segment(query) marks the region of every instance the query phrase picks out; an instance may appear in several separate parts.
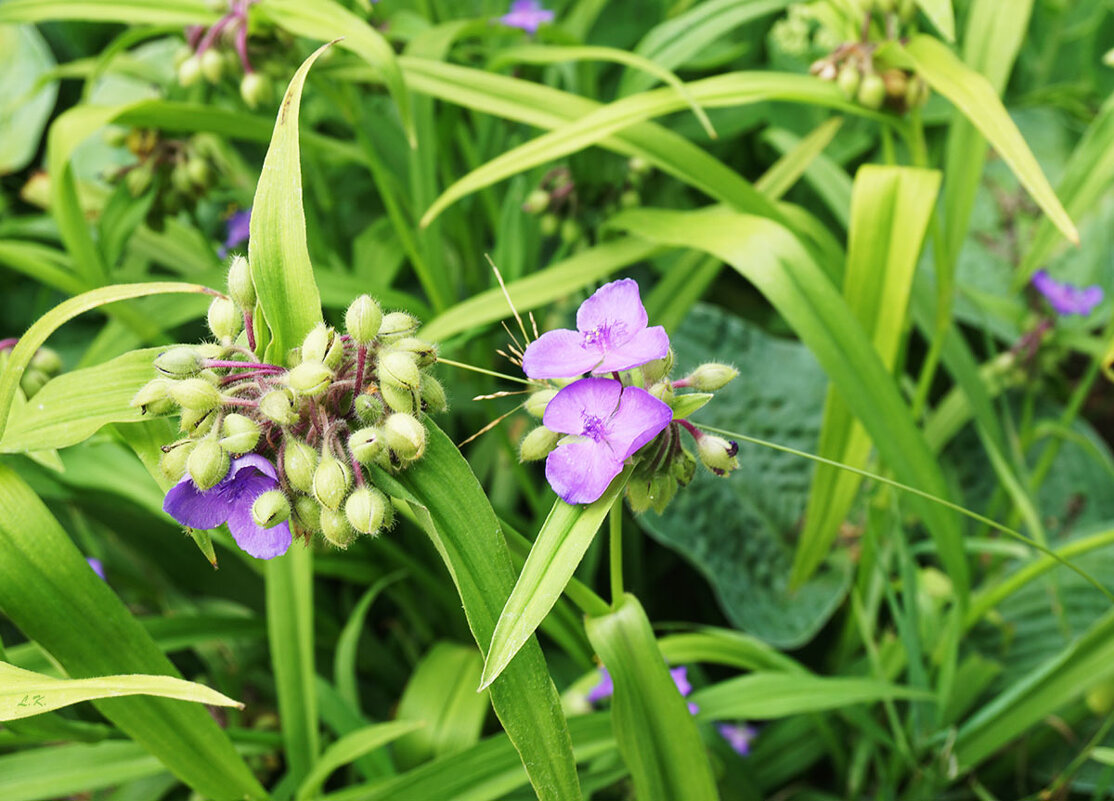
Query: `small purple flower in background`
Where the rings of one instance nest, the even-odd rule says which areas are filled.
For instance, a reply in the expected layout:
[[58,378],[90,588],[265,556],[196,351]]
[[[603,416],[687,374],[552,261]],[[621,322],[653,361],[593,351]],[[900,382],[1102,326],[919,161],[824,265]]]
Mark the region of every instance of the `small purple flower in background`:
[[733,750],[741,756],[747,756],[750,751],[751,745],[758,732],[754,727],[746,724],[732,724],[722,723],[717,725],[717,729]]
[[531,34],[535,34],[541,24],[553,22],[554,18],[554,11],[543,8],[539,0],[513,0],[509,12],[498,19],[506,26],[519,28]]
[[619,380],[600,378],[586,378],[568,385],[556,394],[544,410],[543,425],[551,431],[573,435],[577,439],[563,441],[546,459],[546,479],[560,498],[569,504],[592,503],[600,497],[614,478],[622,471],[625,460],[660,433],[672,421],[672,411],[669,406],[641,388],[623,386]]
[[98,576],[101,580],[106,580],[106,575],[102,561],[94,557],[86,557],[86,560],[90,567]]
[[[589,703],[595,704],[613,695],[614,689],[612,678],[606,668],[600,668],[600,683],[590,690],[586,697]],[[687,668],[682,666],[670,669],[670,673],[677,688],[682,697],[687,697],[692,691],[692,687],[687,678]],[[695,715],[699,710],[697,705],[691,702],[687,704],[690,713]]]
[[527,346],[523,359],[523,369],[528,377],[538,379],[575,377],[589,371],[597,375],[626,370],[666,356],[669,348],[668,336],[662,326],[647,327],[648,317],[640,299],[638,284],[630,278],[605,284],[581,305],[577,313],[577,331],[562,329],[547,332]]
[[1077,315],[1086,316],[1103,300],[1104,294],[1102,288],[1096,285],[1080,288],[1069,283],[1056,281],[1044,269],[1035,273],[1032,279],[1033,286],[1042,294],[1057,313],[1063,315]]
[[238,546],[254,558],[270,559],[284,554],[293,540],[288,522],[283,522],[270,528],[263,528],[254,522],[251,511],[253,502],[261,493],[278,488],[277,473],[273,464],[258,454],[248,454],[232,460],[228,473],[222,481],[207,491],[199,491],[188,474],[169,490],[164,501],[164,511],[180,523],[191,528],[212,529],[226,522]]
[[250,230],[251,208],[235,212],[228,218],[225,243],[217,250],[220,258],[225,258],[230,250],[237,248],[248,241]]

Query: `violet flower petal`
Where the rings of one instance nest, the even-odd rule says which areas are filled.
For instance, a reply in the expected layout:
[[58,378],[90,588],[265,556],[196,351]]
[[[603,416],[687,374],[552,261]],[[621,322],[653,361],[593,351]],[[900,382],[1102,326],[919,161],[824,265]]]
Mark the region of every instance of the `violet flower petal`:
[[655,326],[640,331],[627,341],[607,351],[602,361],[592,371],[595,375],[627,370],[665,357],[669,349],[669,337],[662,326]]
[[538,0],[514,0],[508,13],[500,17],[500,21],[506,26],[519,28],[531,34],[535,34],[540,24],[552,22],[554,18],[554,12],[543,8]]
[[1104,293],[1101,287],[1094,285],[1084,288],[1065,282],[1056,281],[1044,270],[1039,270],[1033,275],[1032,284],[1046,299],[1053,310],[1062,315],[1075,315],[1086,316],[1104,299]]
[[543,415],[543,423],[546,428],[561,433],[580,435],[584,433],[586,417],[609,418],[619,407],[623,392],[622,384],[614,379],[596,378],[585,378],[577,381],[561,389],[549,402]]
[[588,693],[586,697],[587,701],[594,704],[612,695],[614,691],[614,687],[612,679],[606,668],[600,668],[600,682],[593,688]]
[[579,306],[576,318],[577,328],[582,333],[605,332],[616,342],[625,342],[647,326],[648,315],[641,301],[637,282],[629,278],[611,282],[602,286]]
[[754,727],[744,724],[730,724],[722,723],[717,725],[717,729],[733,750],[741,756],[747,756],[750,752],[751,745],[758,732]]
[[692,687],[687,678],[687,668],[683,666],[669,669],[671,676],[678,690],[683,697],[687,697],[692,691]]
[[227,521],[230,511],[226,495],[220,483],[206,492],[199,491],[188,475],[168,491],[163,504],[164,511],[181,524],[188,527],[199,529],[212,529]]
[[259,559],[268,560],[285,554],[292,542],[292,534],[287,522],[280,523],[270,528],[264,528],[256,524],[251,514],[251,503],[234,506],[228,522],[229,529],[238,546],[248,554]]
[[599,348],[585,348],[583,334],[566,329],[557,329],[546,333],[528,345],[523,355],[523,371],[528,377],[537,379],[554,378],[566,378],[583,374],[600,364],[604,354]]
[[246,468],[252,468],[274,480],[275,486],[277,486],[277,472],[275,466],[267,459],[260,455],[252,453],[248,453],[233,460],[230,466],[230,477],[236,477],[240,472]]
[[621,402],[609,421],[609,441],[617,453],[624,460],[654,438],[671,422],[673,413],[668,405],[645,390],[635,387],[627,387],[623,390]]
[[106,574],[102,561],[94,557],[86,557],[86,560],[90,567],[98,576],[101,580],[106,580]]
[[581,438],[560,445],[547,456],[545,472],[547,480],[558,496],[568,504],[592,503],[602,496],[611,482],[623,470],[623,459],[616,457],[608,446],[585,438]]

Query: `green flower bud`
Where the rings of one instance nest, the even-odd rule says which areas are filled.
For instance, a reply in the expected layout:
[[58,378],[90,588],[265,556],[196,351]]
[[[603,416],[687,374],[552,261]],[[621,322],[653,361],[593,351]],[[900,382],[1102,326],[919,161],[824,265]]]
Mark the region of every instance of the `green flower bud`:
[[552,237],[557,233],[560,227],[560,219],[555,213],[547,213],[542,215],[539,221],[539,230],[543,237]]
[[904,100],[908,87],[909,81],[907,73],[900,69],[895,68],[885,70],[881,76],[884,84],[887,97],[891,100],[895,101]]
[[736,456],[738,452],[738,443],[728,441],[720,437],[704,434],[697,442],[698,455],[702,463],[716,475],[723,476],[738,468],[738,461]]
[[671,405],[675,395],[673,385],[667,381],[660,381],[651,386],[648,390],[650,394],[666,403]]
[[387,385],[412,390],[418,388],[420,381],[420,373],[414,356],[410,353],[398,351],[389,351],[380,354],[377,371],[380,385]]
[[296,397],[290,389],[276,389],[266,393],[260,398],[258,408],[260,413],[269,420],[281,426],[287,426],[295,424],[300,418],[295,409]]
[[382,398],[393,412],[411,414],[418,410],[418,401],[415,397],[415,392],[412,390],[383,383],[379,388]]
[[869,73],[863,77],[856,99],[863,106],[869,109],[879,109],[885,100],[886,92],[886,87],[882,78],[877,73]]
[[288,439],[284,448],[283,461],[283,467],[288,483],[297,490],[309,494],[313,492],[313,480],[319,459],[317,451],[304,442],[293,439]]
[[619,204],[621,208],[633,208],[639,206],[641,202],[641,198],[639,192],[633,189],[627,189],[621,193],[619,200]]
[[140,163],[129,169],[124,178],[125,184],[132,197],[138,197],[146,192],[150,186],[153,179],[153,172],[150,166],[145,163]]
[[187,45],[183,44],[176,49],[173,58],[172,62],[175,69],[179,68],[181,64],[194,54],[194,50]]
[[173,188],[183,195],[189,195],[193,193],[194,187],[189,172],[185,163],[180,162],[172,168],[170,177]]
[[373,427],[366,427],[358,430],[351,435],[348,442],[348,448],[353,457],[362,464],[368,465],[374,463],[383,451],[385,446],[385,442],[381,432]]
[[379,339],[384,342],[392,342],[398,339],[412,335],[417,331],[419,324],[415,318],[405,312],[392,312],[383,316],[378,335]]
[[331,544],[342,549],[347,548],[356,537],[357,533],[349,523],[344,513],[339,511],[325,508],[320,511],[320,528],[325,539]]
[[27,368],[20,379],[20,388],[27,399],[30,398],[36,394],[47,384],[50,379],[43,371],[33,368]]
[[154,359],[154,366],[161,374],[170,378],[181,379],[195,376],[202,370],[203,355],[195,348],[188,346],[177,346],[162,352]]
[[857,95],[862,78],[862,76],[858,68],[852,64],[846,64],[840,70],[837,77],[837,84],[845,96],[849,99],[853,99]]
[[378,395],[370,394],[365,392],[360,394],[355,397],[354,402],[355,413],[362,423],[374,425],[379,422],[384,413],[384,403]]
[[174,444],[162,453],[159,462],[160,469],[166,478],[171,481],[176,482],[182,478],[186,470],[188,457],[196,445],[195,441],[186,439]]
[[187,169],[191,180],[196,186],[204,188],[209,186],[214,182],[215,176],[213,171],[209,163],[205,158],[193,157],[187,161]]
[[381,492],[373,488],[361,487],[353,491],[345,503],[344,511],[348,522],[352,528],[361,533],[374,536],[382,527],[386,516],[386,508],[389,502],[386,496]]
[[183,87],[189,87],[196,83],[201,77],[202,73],[200,60],[196,55],[192,55],[183,61],[178,67],[177,76],[179,84]]
[[445,391],[442,384],[436,379],[428,375],[424,375],[421,381],[419,393],[423,410],[432,413],[440,413],[446,411],[448,405]]
[[180,416],[180,423],[179,427],[182,432],[192,437],[200,437],[205,435],[213,428],[217,415],[214,410],[207,410],[201,411],[197,410],[183,409]]
[[274,89],[271,79],[263,73],[255,71],[244,74],[240,84],[241,97],[249,108],[254,109],[261,105],[269,104],[272,100]]
[[696,459],[687,449],[682,448],[681,453],[674,457],[670,467],[670,473],[678,482],[682,486],[687,486],[694,477],[696,468]]
[[549,193],[539,187],[530,192],[521,207],[524,212],[528,214],[539,214],[543,212],[549,207],[551,200]]
[[276,489],[264,492],[257,496],[251,507],[251,513],[253,521],[262,528],[271,528],[289,519],[291,512],[290,502],[282,491]]
[[651,479],[644,479],[640,477],[632,477],[626,487],[626,498],[632,512],[640,514],[646,511],[650,508],[652,501],[650,493],[650,487]]
[[391,344],[390,351],[409,353],[413,356],[419,368],[428,367],[437,362],[437,346],[433,344],[414,337],[405,337]]
[[536,392],[530,395],[525,404],[525,409],[527,413],[536,418],[541,419],[548,404],[559,390],[551,389]]
[[205,412],[218,408],[222,403],[222,398],[219,390],[203,378],[197,377],[185,379],[172,383],[169,391],[172,398],[184,409]]
[[292,513],[292,520],[299,529],[309,533],[320,531],[321,505],[313,498],[306,495],[300,495],[295,498]]
[[207,437],[199,442],[190,453],[187,459],[187,470],[195,485],[202,491],[208,490],[216,485],[227,475],[230,464],[229,456],[213,437]]
[[29,366],[40,370],[47,375],[51,376],[56,375],[61,371],[63,366],[62,361],[57,352],[50,348],[42,347],[35,352],[30,361]]
[[404,462],[416,460],[423,454],[426,443],[426,431],[420,422],[411,414],[395,413],[388,417],[383,426],[383,432],[387,445],[394,454]]
[[686,386],[701,392],[714,392],[720,390],[738,376],[738,370],[731,366],[719,363],[706,363],[699,366],[684,380]]
[[203,53],[200,59],[200,68],[203,75],[210,83],[218,83],[223,76],[225,64],[225,60],[217,50],[210,48]]
[[904,100],[906,109],[914,109],[922,106],[927,102],[929,95],[929,89],[927,84],[920,76],[916,76],[909,80]]
[[571,245],[576,243],[582,237],[582,230],[580,225],[575,219],[567,218],[561,223],[560,232],[561,240],[566,244]]
[[219,441],[222,448],[232,454],[244,454],[254,449],[260,436],[260,427],[256,422],[242,414],[233,413],[226,416],[223,421],[222,426],[223,437]]
[[317,324],[305,337],[301,346],[301,357],[303,361],[324,362],[327,355],[336,337],[336,331],[322,322]]
[[378,303],[368,295],[364,294],[356,298],[348,308],[345,315],[345,322],[346,330],[357,345],[370,345],[379,333],[383,320],[383,313]]
[[666,507],[675,495],[678,487],[678,481],[670,475],[656,475],[650,480],[649,493],[652,508],[659,514],[663,513]]
[[290,370],[285,377],[285,384],[298,393],[307,396],[316,396],[326,391],[331,384],[333,373],[325,364],[319,361],[305,361]]
[[646,384],[652,384],[661,380],[668,376],[673,367],[674,361],[674,357],[672,349],[668,349],[665,357],[647,363],[642,366],[643,376]]
[[325,454],[321,458],[313,475],[312,489],[315,498],[327,509],[335,511],[339,509],[351,485],[352,477],[350,468],[340,460],[329,454]]
[[519,447],[519,459],[522,463],[540,460],[546,458],[551,451],[555,449],[562,434],[552,431],[542,426],[538,426],[524,436]]
[[253,309],[256,301],[256,291],[251,277],[249,263],[244,256],[237,254],[232,259],[229,268],[227,283],[229,296],[241,309],[249,311]]
[[217,297],[211,302],[207,315],[207,320],[210,330],[217,339],[224,342],[232,342],[241,331],[243,322],[242,314],[233,301],[227,298]]
[[139,390],[130,403],[133,408],[138,408],[141,414],[148,414],[156,416],[170,413],[174,411],[175,405],[170,396],[171,381],[161,378],[155,378]]

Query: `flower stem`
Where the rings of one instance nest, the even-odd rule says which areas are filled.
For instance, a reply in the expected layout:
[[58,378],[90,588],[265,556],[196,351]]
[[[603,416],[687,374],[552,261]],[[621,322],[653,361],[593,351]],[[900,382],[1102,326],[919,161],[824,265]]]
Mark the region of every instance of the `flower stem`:
[[691,423],[685,419],[675,421],[683,427],[693,436],[694,440],[698,441],[705,435]]
[[614,502],[609,514],[609,552],[610,572],[612,607],[616,607],[622,600],[624,593],[622,555],[622,495],[621,492]]
[[256,341],[253,320],[253,314],[251,310],[244,310],[243,314],[244,324],[247,340],[250,350],[254,353],[256,349]]
[[283,372],[284,368],[274,365],[258,362],[246,362],[231,360],[222,360],[208,359],[203,361],[203,366],[207,368],[251,369],[252,370],[274,372]]
[[363,391],[363,386],[365,366],[367,351],[366,345],[359,345],[357,349],[357,357],[356,366],[355,385],[354,392],[358,394]]

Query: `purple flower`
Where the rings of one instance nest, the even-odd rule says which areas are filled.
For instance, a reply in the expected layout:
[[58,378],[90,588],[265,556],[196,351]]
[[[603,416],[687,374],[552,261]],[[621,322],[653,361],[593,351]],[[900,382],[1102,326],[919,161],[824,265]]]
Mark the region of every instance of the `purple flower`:
[[661,432],[672,420],[672,411],[669,406],[641,388],[623,386],[619,380],[600,378],[585,378],[568,385],[555,395],[544,411],[543,424],[551,431],[573,435],[575,439],[563,441],[546,459],[546,478],[559,497],[569,504],[590,503],[598,499],[623,468],[624,461]]
[[106,580],[106,575],[102,561],[94,557],[86,557],[86,560],[90,567],[98,576],[101,580]]
[[235,212],[228,218],[226,239],[223,245],[218,250],[219,257],[224,259],[229,251],[248,241],[250,229],[251,208]]
[[172,517],[185,526],[200,529],[212,529],[226,522],[237,544],[251,556],[261,559],[270,559],[284,554],[293,540],[288,522],[283,522],[270,528],[264,528],[256,524],[252,517],[251,508],[256,498],[264,492],[278,488],[277,474],[274,465],[262,456],[255,454],[247,454],[232,461],[227,475],[217,485],[206,491],[199,491],[188,474],[167,492],[163,508]]
[[637,283],[630,278],[605,284],[582,304],[577,313],[577,331],[562,329],[547,332],[527,347],[523,359],[523,369],[528,377],[541,379],[574,377],[590,371],[594,374],[605,374],[629,369],[666,356],[669,348],[668,336],[662,326],[647,327],[647,313],[641,302]]
[[1054,310],[1060,315],[1088,315],[1096,305],[1102,301],[1104,296],[1102,288],[1096,284],[1082,289],[1069,283],[1062,283],[1055,280],[1043,269],[1033,275],[1032,284],[1047,300]]
[[722,723],[717,725],[717,729],[731,747],[741,756],[748,756],[753,739],[757,736],[757,731],[754,727],[744,724],[730,724]]
[[539,0],[513,0],[509,12],[501,17],[499,21],[506,26],[519,28],[531,34],[535,33],[541,24],[552,22],[554,18],[554,12],[543,8]]
[[[595,704],[613,695],[614,689],[612,678],[606,668],[600,668],[600,683],[590,690],[586,697],[589,703]],[[682,666],[670,669],[670,673],[677,688],[682,697],[687,697],[692,691],[692,687],[687,678],[687,668]],[[697,705],[691,702],[687,705],[690,713],[695,715],[699,710]]]

